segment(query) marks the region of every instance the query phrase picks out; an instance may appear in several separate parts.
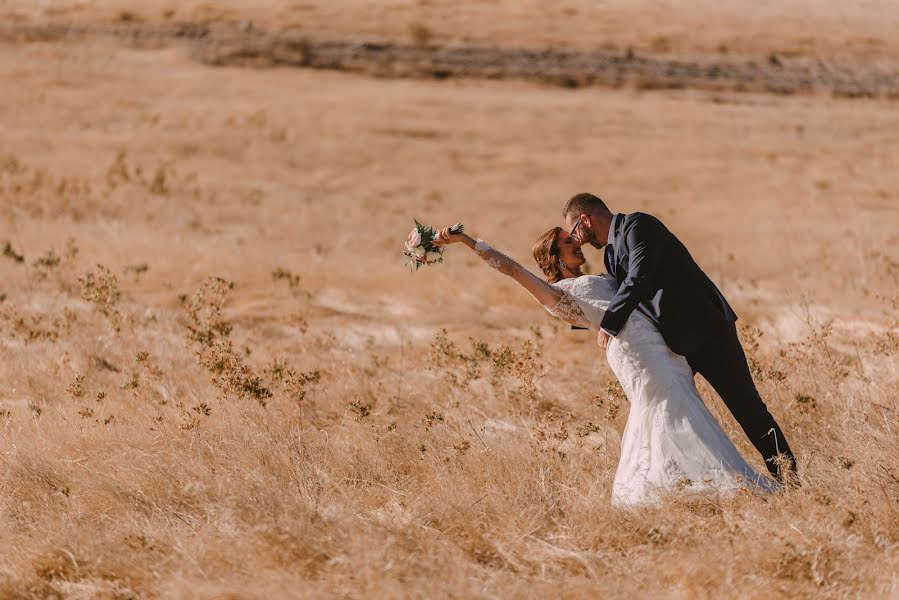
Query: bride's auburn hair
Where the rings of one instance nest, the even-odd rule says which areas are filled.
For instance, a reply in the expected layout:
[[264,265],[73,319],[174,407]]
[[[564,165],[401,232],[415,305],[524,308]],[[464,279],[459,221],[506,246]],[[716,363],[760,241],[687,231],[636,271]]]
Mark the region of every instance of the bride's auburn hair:
[[535,243],[532,251],[535,260],[545,275],[548,282],[552,284],[559,281],[564,277],[559,265],[561,257],[558,241],[558,235],[564,230],[560,227],[554,227],[539,237]]

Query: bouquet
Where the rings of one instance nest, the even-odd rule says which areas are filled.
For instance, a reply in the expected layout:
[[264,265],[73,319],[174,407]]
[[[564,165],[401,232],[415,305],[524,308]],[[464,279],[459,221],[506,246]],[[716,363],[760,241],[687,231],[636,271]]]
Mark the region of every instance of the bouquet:
[[[406,264],[410,269],[416,271],[422,266],[443,262],[444,248],[432,245],[433,240],[437,237],[438,231],[415,220],[415,228],[411,231],[405,244],[404,255],[410,259]],[[464,232],[464,227],[460,222],[449,228],[450,234],[458,234]]]

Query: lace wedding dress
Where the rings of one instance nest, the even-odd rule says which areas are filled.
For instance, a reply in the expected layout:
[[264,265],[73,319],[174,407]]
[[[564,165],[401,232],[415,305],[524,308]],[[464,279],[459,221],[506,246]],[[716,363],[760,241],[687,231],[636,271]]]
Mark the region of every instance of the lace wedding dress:
[[[703,402],[695,386],[692,371],[685,358],[671,351],[652,322],[638,311],[634,311],[620,335],[612,339],[606,351],[608,363],[620,382],[631,405],[621,444],[621,454],[613,485],[612,504],[620,506],[656,503],[664,493],[675,493],[679,495],[730,493],[744,486],[762,491],[774,491],[779,485],[760,475],[747,464]],[[552,286],[559,296],[558,304],[546,310],[555,316],[572,324],[597,330],[607,307],[617,291],[616,281],[608,276],[583,276],[560,281]],[[507,274],[530,278],[550,286],[512,259],[479,240],[474,250],[489,264]]]

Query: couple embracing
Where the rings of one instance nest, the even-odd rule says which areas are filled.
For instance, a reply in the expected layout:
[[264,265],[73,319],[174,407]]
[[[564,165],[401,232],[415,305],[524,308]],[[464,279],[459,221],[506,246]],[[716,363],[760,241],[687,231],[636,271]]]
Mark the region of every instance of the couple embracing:
[[[546,279],[540,278],[485,242],[443,229],[433,242],[437,246],[463,242],[490,265],[516,281],[556,317],[576,326],[597,330],[598,340],[631,405],[621,444],[621,455],[613,486],[612,503],[621,506],[655,503],[666,493],[713,494],[748,488],[763,492],[775,491],[784,482],[795,482],[795,459],[780,429],[756,389],[735,327],[736,315],[718,289],[695,262],[684,245],[656,218],[645,213],[613,214],[599,197],[584,193],[571,197],[562,211],[568,230],[556,226],[538,239],[532,252]],[[700,398],[694,382],[694,373],[699,373],[712,385],[765,461],[767,468],[779,483],[757,473],[745,461]],[[608,275],[583,275],[579,268],[586,262],[581,246],[605,247],[604,260]]]

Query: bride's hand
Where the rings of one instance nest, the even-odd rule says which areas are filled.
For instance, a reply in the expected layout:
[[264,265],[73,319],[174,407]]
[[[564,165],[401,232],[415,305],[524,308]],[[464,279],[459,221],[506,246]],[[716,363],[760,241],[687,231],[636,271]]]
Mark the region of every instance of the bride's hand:
[[434,247],[439,247],[454,243],[463,242],[464,240],[465,234],[451,234],[449,231],[450,227],[446,227],[438,231],[433,241],[431,242]]

